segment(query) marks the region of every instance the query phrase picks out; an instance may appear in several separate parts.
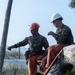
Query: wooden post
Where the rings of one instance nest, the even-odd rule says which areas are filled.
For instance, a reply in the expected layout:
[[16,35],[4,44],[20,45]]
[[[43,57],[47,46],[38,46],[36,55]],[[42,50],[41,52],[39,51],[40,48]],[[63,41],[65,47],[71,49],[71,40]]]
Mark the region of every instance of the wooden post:
[[47,75],[55,61],[59,56],[62,52],[64,50],[61,50],[54,59],[50,65],[46,70],[43,75]]
[[19,49],[18,57],[20,60],[20,46]]
[[10,21],[11,9],[13,1],[14,0],[8,0],[8,4],[5,17],[4,27],[3,32],[1,44],[1,52],[0,65],[0,74],[2,71],[4,60],[6,47],[7,37],[8,33],[9,21]]

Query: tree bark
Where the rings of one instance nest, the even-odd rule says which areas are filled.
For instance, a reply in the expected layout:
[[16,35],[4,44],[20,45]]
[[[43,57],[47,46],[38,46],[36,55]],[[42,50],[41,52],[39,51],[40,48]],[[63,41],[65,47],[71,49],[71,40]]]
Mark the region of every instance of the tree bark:
[[4,61],[5,53],[7,38],[8,30],[10,18],[11,10],[12,5],[13,1],[14,0],[9,0],[8,3],[8,4],[5,17],[4,28],[2,37],[1,46],[1,51],[0,64],[0,74],[2,71]]

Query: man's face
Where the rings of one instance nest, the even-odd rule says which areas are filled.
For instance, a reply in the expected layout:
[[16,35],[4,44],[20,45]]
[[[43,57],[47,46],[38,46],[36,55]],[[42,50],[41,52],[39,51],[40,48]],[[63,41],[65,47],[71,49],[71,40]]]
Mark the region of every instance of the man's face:
[[38,32],[38,28],[31,30],[31,34],[34,35],[36,35]]
[[55,20],[54,22],[53,20],[53,24],[57,29],[59,26],[60,20]]

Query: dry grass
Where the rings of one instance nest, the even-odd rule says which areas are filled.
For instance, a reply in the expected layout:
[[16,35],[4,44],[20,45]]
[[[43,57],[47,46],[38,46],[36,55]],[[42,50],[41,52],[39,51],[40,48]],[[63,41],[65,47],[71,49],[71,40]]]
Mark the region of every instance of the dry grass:
[[[19,58],[19,52],[17,51],[12,51],[5,54],[5,59],[9,59],[10,57]],[[23,56],[22,52],[21,54],[20,52],[20,56]]]
[[26,69],[21,66],[20,68],[15,64],[11,65],[11,64],[5,68],[3,69],[5,69],[2,74],[0,74],[1,75],[29,75],[27,73],[27,69]]

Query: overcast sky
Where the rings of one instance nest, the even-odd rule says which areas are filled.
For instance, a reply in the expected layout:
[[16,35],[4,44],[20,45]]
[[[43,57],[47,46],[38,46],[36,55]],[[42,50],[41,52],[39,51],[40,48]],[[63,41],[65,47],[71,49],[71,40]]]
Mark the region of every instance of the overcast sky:
[[[51,22],[51,15],[55,13],[60,13],[62,15],[63,19],[63,23],[69,26],[72,30],[72,32],[75,40],[75,10],[70,8],[69,6],[70,0],[13,0],[12,10],[11,15],[9,28],[7,40],[7,45],[11,45],[16,43],[22,40],[26,37],[31,35],[30,30],[28,24],[29,26],[32,22],[36,22],[39,23],[40,27],[39,29],[39,33],[44,36],[48,39],[50,45],[54,44],[56,43],[55,39],[51,36],[47,36],[47,33],[50,31],[54,31],[55,33],[56,29]],[[2,36],[4,24],[5,14],[7,6],[8,0],[0,0],[0,45],[1,43]]]

